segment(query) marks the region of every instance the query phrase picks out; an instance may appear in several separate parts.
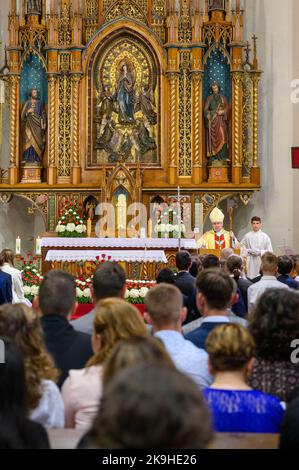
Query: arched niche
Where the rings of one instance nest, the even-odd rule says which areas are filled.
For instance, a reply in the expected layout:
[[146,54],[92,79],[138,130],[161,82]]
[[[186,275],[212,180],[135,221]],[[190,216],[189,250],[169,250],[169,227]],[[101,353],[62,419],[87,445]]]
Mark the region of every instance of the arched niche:
[[14,195],[14,197],[7,203],[0,202],[0,223],[1,227],[0,236],[0,249],[9,248],[15,251],[15,241],[18,236],[21,238],[22,255],[28,252],[34,252],[35,248],[35,240],[40,234],[46,231],[46,222],[44,217],[40,210],[36,207],[30,199],[22,196]]
[[[145,167],[161,167],[164,144],[162,137],[166,124],[167,113],[163,113],[163,99],[166,89],[166,81],[164,73],[166,69],[166,55],[158,38],[147,26],[131,19],[120,19],[116,22],[110,23],[101,28],[91,40],[84,55],[83,66],[85,70],[82,91],[86,105],[86,116],[82,123],[86,136],[85,142],[87,159],[86,164],[87,169],[101,168],[104,164],[110,168],[124,161],[128,166],[134,166],[138,163]],[[134,98],[134,105],[132,122],[128,121],[123,122],[120,116],[119,85],[124,64],[129,66]],[[107,107],[111,106],[113,110],[105,111]]]

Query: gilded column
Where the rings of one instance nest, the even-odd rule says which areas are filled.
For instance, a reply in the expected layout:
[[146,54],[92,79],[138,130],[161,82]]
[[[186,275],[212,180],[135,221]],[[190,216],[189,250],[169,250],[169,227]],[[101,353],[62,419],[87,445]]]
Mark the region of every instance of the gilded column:
[[192,175],[193,183],[198,184],[202,183],[203,177],[203,153],[202,138],[203,116],[201,111],[203,106],[202,99],[202,73],[197,72],[192,74],[192,100],[193,104],[192,109],[193,149],[193,170]]
[[9,172],[9,183],[12,185],[18,183],[19,155],[19,141],[18,137],[19,121],[18,111],[19,95],[20,82],[19,76],[11,76],[9,80],[10,88],[10,149]]
[[57,136],[56,129],[56,123],[57,109],[56,105],[57,83],[57,78],[54,74],[48,77],[49,100],[48,125],[48,152],[49,156],[48,165],[48,182],[51,186],[57,183],[57,170],[56,147]]
[[177,73],[171,73],[168,75],[169,83],[169,183],[173,185],[176,181],[177,173],[176,169],[177,169],[178,142],[178,82],[179,82]]
[[251,182],[258,184],[260,184],[260,171],[258,157],[258,143],[259,145],[258,138],[258,102],[259,90],[258,90],[261,72],[253,72],[251,77],[252,81],[252,91],[253,95],[252,104],[253,102],[252,111],[252,159],[251,178]]
[[76,184],[80,183],[81,174],[80,159],[79,134],[79,107],[80,87],[81,75],[72,75],[72,109],[73,113],[72,126],[72,154],[73,158],[72,169],[72,183]]
[[242,86],[243,74],[239,72],[233,72],[233,106],[232,127],[233,131],[232,148],[232,160],[233,164],[232,173],[232,182],[235,184],[240,184],[241,180],[242,168],[242,107]]

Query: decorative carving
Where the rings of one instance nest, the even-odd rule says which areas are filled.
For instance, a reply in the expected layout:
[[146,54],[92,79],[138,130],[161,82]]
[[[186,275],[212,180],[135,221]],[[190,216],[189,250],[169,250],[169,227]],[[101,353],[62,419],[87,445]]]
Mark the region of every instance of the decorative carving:
[[148,18],[146,16],[147,12],[147,8],[142,8],[141,2],[136,2],[133,0],[119,0],[112,4],[110,8],[109,7],[105,13],[105,17],[106,21],[110,21],[123,16],[133,18],[146,23]]
[[192,117],[191,106],[191,86],[190,63],[191,58],[190,55],[190,51],[180,52],[180,61],[181,65],[180,69],[179,86],[179,131],[180,135],[179,142],[179,176],[192,176],[192,165],[191,142],[191,121]]
[[169,108],[170,125],[169,138],[169,155],[170,153],[169,163],[171,167],[176,167],[176,160],[177,138],[177,107],[178,87],[179,77],[177,73],[169,73],[168,77],[170,85]]
[[258,165],[258,88],[260,77],[260,72],[257,72],[252,74],[253,92],[253,98],[252,130],[252,145],[253,149],[252,162],[252,167],[257,169]]
[[165,0],[152,0],[152,15],[151,13],[152,21],[152,25],[153,29],[160,38],[163,43],[165,42],[165,26],[166,8],[166,4]]
[[56,94],[56,86],[57,80],[55,76],[50,76],[48,80],[49,88],[49,167],[53,167],[56,166],[55,156],[56,140],[56,104],[55,100]]
[[72,133],[73,151],[73,166],[78,167],[79,165],[79,91],[81,78],[80,74],[72,76],[73,99],[73,129]]
[[243,138],[242,139],[242,151],[243,159],[242,163],[243,167],[243,171],[242,173],[244,178],[250,178],[250,172],[252,161],[252,118],[253,113],[252,98],[252,83],[250,75],[248,72],[245,72],[244,79],[242,84],[243,90],[242,119]]
[[252,199],[253,197],[253,193],[240,193],[240,195],[239,195],[242,202],[246,207]]
[[233,103],[234,125],[234,147],[233,164],[236,168],[242,166],[240,159],[241,157],[241,138],[242,138],[240,130],[241,126],[241,115],[242,107],[241,109],[242,104],[240,99],[241,89],[243,78],[243,73],[235,72],[233,75],[233,98],[234,102]]
[[85,29],[85,40],[87,44],[89,41],[95,33],[97,29],[98,25],[98,19],[99,13],[98,8],[99,4],[98,0],[86,0],[85,3],[86,8]]
[[70,15],[70,11],[69,7],[67,3],[63,3],[59,24],[58,39],[58,44],[61,45],[70,45],[72,40],[71,21]]
[[202,115],[199,111],[202,107],[202,94],[201,90],[202,78],[202,73],[193,73],[192,76],[193,92],[194,102],[193,106],[194,124],[193,130],[194,136],[193,135],[194,147],[194,166],[201,167],[202,165],[202,140],[201,136],[202,122]]
[[192,41],[192,28],[190,10],[190,0],[182,0],[181,13],[181,14],[179,18],[179,41],[181,42],[188,43]]
[[17,161],[17,147],[18,149],[17,142],[17,131],[18,111],[17,107],[18,103],[18,99],[19,77],[17,76],[12,76],[9,78],[10,88],[10,159],[9,164],[10,168],[14,168],[18,166]]
[[139,161],[143,164],[150,165],[158,164],[159,106],[159,91],[157,79],[158,72],[153,54],[142,44],[130,36],[125,36],[116,40],[99,54],[94,66],[93,80],[95,85],[93,104],[93,156],[91,162],[92,166],[104,163],[114,164],[121,161],[129,164],[133,164]]
[[72,135],[71,128],[72,108],[71,79],[69,75],[64,74],[62,77],[59,77],[59,143],[58,147],[59,151],[58,174],[59,178],[69,178],[71,173],[71,145]]

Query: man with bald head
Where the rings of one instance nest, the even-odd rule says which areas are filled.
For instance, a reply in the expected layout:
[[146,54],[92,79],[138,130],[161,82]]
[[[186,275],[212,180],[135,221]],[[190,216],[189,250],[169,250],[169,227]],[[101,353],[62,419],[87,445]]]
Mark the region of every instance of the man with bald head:
[[182,332],[182,324],[186,318],[187,310],[183,306],[183,298],[181,293],[177,287],[167,284],[160,284],[149,291],[145,299],[145,319],[148,323],[152,324],[154,336],[158,337],[164,344],[165,347],[175,364],[177,368],[190,377],[202,388],[209,386],[212,382],[212,378],[208,371],[208,358],[207,354],[204,350],[199,349],[183,337]]

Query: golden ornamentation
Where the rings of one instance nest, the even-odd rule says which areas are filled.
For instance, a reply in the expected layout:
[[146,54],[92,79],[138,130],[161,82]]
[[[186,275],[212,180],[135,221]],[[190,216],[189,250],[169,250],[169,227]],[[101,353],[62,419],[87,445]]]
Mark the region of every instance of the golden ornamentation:
[[61,53],[59,57],[59,70],[63,73],[67,73],[70,71],[71,67],[71,53],[67,52],[65,53]]
[[191,62],[190,51],[180,52],[180,61],[181,65],[180,69],[179,86],[179,176],[192,176],[192,164],[191,141],[192,123],[191,100],[191,81],[190,66]]
[[214,24],[205,24],[203,31],[203,40],[210,48],[213,43],[220,44],[225,48],[232,42],[233,38],[233,30],[231,25],[224,24],[222,25],[218,23]]
[[192,73],[193,94],[193,98],[194,102],[193,108],[194,118],[194,128],[193,130],[194,134],[193,139],[194,137],[194,165],[198,167],[202,167],[202,141],[201,137],[202,117],[201,108],[202,110],[202,95],[201,91],[202,75],[201,73]]
[[79,92],[81,77],[77,75],[73,76],[72,77],[73,99],[73,125],[72,129],[73,155],[73,165],[78,168],[79,164]]
[[65,3],[64,2],[62,9],[59,23],[58,40],[58,44],[61,45],[70,45],[72,40],[71,22],[69,6]]
[[253,147],[252,154],[253,152],[252,159],[252,167],[257,169],[258,165],[258,87],[260,78],[260,74],[259,72],[257,73],[253,73],[252,75],[253,91],[253,103],[252,126],[252,149]]
[[16,149],[18,148],[17,143],[17,130],[18,112],[17,108],[18,98],[18,90],[19,76],[12,76],[9,78],[10,88],[10,155],[9,168],[18,166],[17,163],[17,155]]
[[147,21],[147,7],[144,11],[140,5],[138,1],[138,3],[132,0],[119,0],[119,1],[111,5],[111,7],[106,11],[105,16],[106,22],[111,21],[123,16],[126,17],[133,18],[146,23]]
[[25,28],[20,30],[20,45],[25,52],[30,47],[35,49],[41,53],[44,48],[46,47],[47,43],[47,31],[44,29],[40,29],[36,30],[31,25],[29,28]]
[[170,166],[175,167],[176,165],[176,159],[177,137],[177,102],[178,86],[178,82],[179,78],[177,73],[169,73],[168,77],[170,85],[169,110],[170,118],[169,146],[170,158]]
[[85,29],[85,40],[87,44],[89,41],[93,36],[97,30],[98,26],[98,21],[99,9],[98,11],[99,4],[98,0],[86,0],[85,3],[86,12],[86,16],[84,21]]
[[190,10],[189,0],[182,0],[182,9],[181,14],[179,18],[179,41],[181,42],[188,43],[192,41],[192,28]]
[[54,76],[50,76],[48,80],[49,88],[49,167],[55,167],[55,159],[56,137],[56,104],[55,100],[56,92],[56,79]]
[[243,93],[242,116],[242,127],[243,135],[242,144],[243,166],[243,178],[250,178],[250,171],[252,160],[252,131],[251,133],[252,125],[252,112],[253,108],[252,103],[252,83],[251,78],[248,72],[245,72],[242,87],[243,85]]
[[[155,59],[151,51],[143,43],[128,35],[125,35],[114,40],[100,52],[95,60],[92,76],[91,85],[93,96],[90,100],[90,106],[93,111],[89,116],[90,127],[89,138],[92,142],[92,149],[89,153],[89,166],[97,166],[105,162],[108,163],[110,157],[114,154],[117,161],[124,161],[128,164],[133,164],[139,161],[144,165],[158,165],[160,161],[159,151],[160,113],[160,96],[158,84],[158,72]],[[125,63],[128,67],[132,83],[132,93],[134,98],[133,121],[122,122],[118,98],[119,80],[123,73],[122,69]],[[100,140],[109,130],[110,136],[104,147]],[[109,106],[103,113],[104,106]],[[147,143],[151,140],[152,147]],[[130,147],[125,147],[126,141]]]
[[165,26],[166,8],[166,4],[165,0],[152,0],[152,27],[153,29],[160,38],[163,43],[165,42]]
[[59,147],[58,177],[65,178],[70,177],[71,171],[71,143],[72,137],[71,120],[72,116],[71,93],[72,89],[71,84],[71,80],[69,76],[65,74],[59,78],[59,142],[58,149]]
[[233,74],[233,102],[234,124],[234,147],[233,166],[237,167],[241,166],[240,158],[241,154],[241,149],[240,145],[241,135],[240,133],[241,121],[240,122],[242,107],[241,109],[240,93],[241,89],[240,86],[242,82],[243,78],[243,74],[238,72]]

